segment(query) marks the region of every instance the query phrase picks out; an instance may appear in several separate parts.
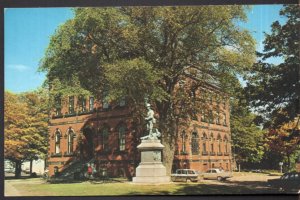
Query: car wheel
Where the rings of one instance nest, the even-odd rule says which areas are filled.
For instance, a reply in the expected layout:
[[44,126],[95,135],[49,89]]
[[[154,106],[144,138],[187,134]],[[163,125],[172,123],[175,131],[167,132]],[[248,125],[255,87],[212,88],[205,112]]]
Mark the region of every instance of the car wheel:
[[218,176],[217,179],[218,181],[222,181],[224,179],[222,177]]

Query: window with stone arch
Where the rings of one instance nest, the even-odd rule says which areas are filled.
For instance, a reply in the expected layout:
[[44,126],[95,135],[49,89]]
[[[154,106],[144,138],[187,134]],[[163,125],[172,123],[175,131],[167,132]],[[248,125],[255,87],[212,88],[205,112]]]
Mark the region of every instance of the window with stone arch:
[[227,124],[226,113],[224,111],[223,116],[223,125],[226,126],[227,126]]
[[126,143],[126,139],[125,135],[126,136],[125,134],[126,130],[126,126],[123,124],[119,126],[118,129],[118,135],[119,145],[119,149],[120,151],[124,151],[125,149]]
[[220,155],[221,151],[221,139],[222,141],[221,136],[219,132],[217,137],[218,143],[218,152]]
[[108,151],[109,149],[109,128],[106,124],[102,129],[101,131],[102,139],[102,147],[104,151]]
[[192,154],[195,155],[199,154],[199,138],[197,132],[193,132],[192,134],[191,141]]
[[228,139],[226,134],[224,137],[224,141],[225,153],[228,153]]
[[68,129],[67,138],[68,144],[68,148],[67,152],[68,154],[73,153],[74,149],[73,150],[74,139],[75,133],[73,129],[71,128]]
[[203,137],[202,138],[203,140],[202,145],[202,149],[203,153],[206,153],[207,151],[206,144],[207,138],[207,136],[205,132],[203,132]]
[[60,147],[61,136],[62,136],[61,132],[58,128],[55,133],[55,154],[57,154],[61,152]]

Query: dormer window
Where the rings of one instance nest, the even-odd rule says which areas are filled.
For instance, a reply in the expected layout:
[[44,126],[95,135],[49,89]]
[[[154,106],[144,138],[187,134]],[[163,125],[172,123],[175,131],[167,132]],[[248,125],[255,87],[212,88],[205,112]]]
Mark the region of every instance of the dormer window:
[[82,96],[80,96],[78,100],[79,100],[79,106],[80,112],[85,112],[86,110],[86,99]]
[[61,97],[60,96],[56,96],[55,99],[55,115],[57,116],[61,115]]
[[90,97],[89,100],[89,111],[93,111],[94,109],[94,97]]

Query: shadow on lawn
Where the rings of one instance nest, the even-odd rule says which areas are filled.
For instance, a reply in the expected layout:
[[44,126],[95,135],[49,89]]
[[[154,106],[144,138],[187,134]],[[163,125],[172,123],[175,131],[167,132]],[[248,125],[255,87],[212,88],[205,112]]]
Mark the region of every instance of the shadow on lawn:
[[[149,195],[250,195],[261,194],[259,195],[265,194],[269,195],[270,194],[280,194],[274,188],[268,187],[266,182],[260,181],[246,181],[242,182],[234,181],[226,181],[227,185],[221,185],[217,183],[210,183],[200,182],[197,184],[186,184],[182,183],[178,184],[178,189],[171,191],[157,191],[153,190],[152,194],[146,194]],[[145,195],[144,193],[139,192],[135,191],[137,192],[131,192],[127,195]]]
[[200,194],[206,195],[204,194],[213,195],[225,194],[232,195],[230,194],[236,195],[244,194],[242,195],[254,194],[278,194],[279,192],[274,188],[269,187],[266,182],[262,181],[231,181],[227,180],[229,181],[225,181],[226,185],[214,184],[207,184],[188,185],[181,184],[182,187],[178,190],[177,189],[176,193],[181,194],[181,193],[186,194],[197,194],[202,195]]

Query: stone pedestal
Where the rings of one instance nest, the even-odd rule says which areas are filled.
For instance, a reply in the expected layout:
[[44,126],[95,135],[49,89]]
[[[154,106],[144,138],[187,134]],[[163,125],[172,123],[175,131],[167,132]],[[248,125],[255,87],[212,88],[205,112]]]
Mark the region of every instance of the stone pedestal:
[[133,177],[133,183],[166,183],[170,182],[170,177],[166,175],[166,169],[164,165],[162,163],[162,150],[164,147],[160,142],[160,140],[151,140],[147,139],[149,140],[142,140],[141,144],[137,147],[141,153],[141,162],[137,168],[136,169],[136,177]]

